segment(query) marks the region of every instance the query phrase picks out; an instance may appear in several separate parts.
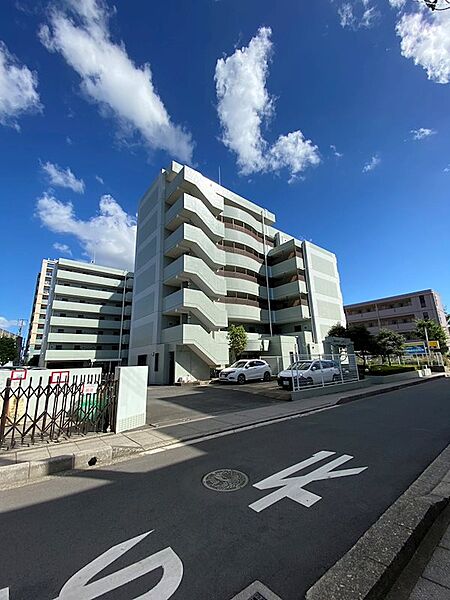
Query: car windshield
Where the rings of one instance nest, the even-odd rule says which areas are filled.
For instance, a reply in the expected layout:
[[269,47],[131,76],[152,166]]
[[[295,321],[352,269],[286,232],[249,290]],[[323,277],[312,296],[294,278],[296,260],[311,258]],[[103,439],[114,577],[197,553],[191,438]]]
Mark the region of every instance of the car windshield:
[[244,368],[247,363],[248,362],[244,360],[240,360],[231,365],[229,368]]
[[300,361],[292,364],[289,368],[289,369],[294,370],[305,370],[309,369],[312,363],[312,361]]

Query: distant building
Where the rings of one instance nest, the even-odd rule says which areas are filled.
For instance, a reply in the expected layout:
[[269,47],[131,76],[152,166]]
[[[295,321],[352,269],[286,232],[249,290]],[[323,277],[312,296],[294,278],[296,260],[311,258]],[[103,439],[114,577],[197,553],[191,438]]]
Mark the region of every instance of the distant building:
[[421,319],[428,319],[438,322],[449,333],[445,311],[439,294],[430,289],[348,305],[344,307],[348,325],[365,325],[374,336],[382,329],[388,329],[401,334],[408,340],[414,340],[418,338],[415,334],[415,321]]
[[37,365],[41,351],[44,330],[47,313],[49,295],[51,280],[56,261],[52,259],[44,259],[41,264],[41,268],[37,276],[32,309],[29,323],[28,336],[25,351],[25,359]]
[[275,215],[258,205],[236,194],[187,166],[172,162],[168,169],[163,169],[142,199],[139,207],[130,352],[130,364],[149,365],[149,382],[158,384],[171,383],[181,378],[208,379],[212,369],[225,366],[230,361],[227,334],[229,324],[243,325],[248,333],[248,343],[245,355],[251,357],[281,357],[288,362],[297,342],[301,354],[322,352],[322,342],[333,323],[345,321],[336,255],[309,242],[296,239],[274,227]]
[[48,284],[48,294],[46,314],[41,313],[45,321],[44,327],[40,328],[39,349],[35,344],[34,349],[39,352],[39,365],[54,368],[84,367],[94,365],[109,370],[118,365],[127,363],[133,279],[133,272],[65,259],[57,259],[53,265],[51,279]]

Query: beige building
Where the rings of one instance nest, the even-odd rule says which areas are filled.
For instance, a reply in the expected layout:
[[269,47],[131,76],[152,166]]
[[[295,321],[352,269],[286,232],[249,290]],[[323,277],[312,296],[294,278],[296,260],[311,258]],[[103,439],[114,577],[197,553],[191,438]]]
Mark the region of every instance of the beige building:
[[388,329],[401,334],[408,340],[418,339],[414,333],[416,320],[425,319],[436,321],[449,332],[444,307],[439,294],[431,289],[414,292],[344,306],[347,321],[347,325],[365,325],[374,336],[382,329]]
[[50,259],[44,259],[41,264],[41,268],[37,276],[34,298],[29,324],[29,328],[25,354],[26,360],[38,364],[39,357],[41,350],[48,305],[50,288],[52,277],[56,262],[56,260]]
[[338,321],[345,322],[336,255],[309,242],[297,239],[275,228],[275,215],[262,207],[207,178],[189,167],[173,162],[167,169],[163,169],[141,200],[138,217],[135,274],[130,341],[129,364],[149,365],[149,382],[153,384],[172,383],[181,379],[208,380],[212,370],[226,366],[230,361],[227,332],[230,325],[244,325],[248,336],[246,355],[250,357],[282,357],[284,366],[290,363],[290,352],[297,348],[303,354],[323,352],[322,342],[331,326]]

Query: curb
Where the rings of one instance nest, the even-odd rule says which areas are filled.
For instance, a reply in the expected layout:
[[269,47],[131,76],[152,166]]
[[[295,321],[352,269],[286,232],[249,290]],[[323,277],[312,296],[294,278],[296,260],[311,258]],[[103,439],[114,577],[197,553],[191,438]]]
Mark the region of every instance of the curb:
[[362,399],[367,397],[374,396],[393,391],[399,390],[405,388],[422,384],[441,379],[447,376],[443,374],[441,375],[433,376],[430,378],[424,378],[401,383],[393,384],[388,388],[369,390],[349,396],[345,396],[339,399],[336,403],[337,405],[341,405],[355,400]]
[[305,600],[383,600],[389,590],[413,555],[436,518],[450,503],[450,444],[429,466],[418,478],[338,562],[325,573],[306,593]]

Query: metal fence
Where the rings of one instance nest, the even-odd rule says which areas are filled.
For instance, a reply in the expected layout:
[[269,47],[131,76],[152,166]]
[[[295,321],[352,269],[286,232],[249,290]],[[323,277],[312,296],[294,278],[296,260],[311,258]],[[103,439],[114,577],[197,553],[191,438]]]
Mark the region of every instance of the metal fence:
[[278,373],[278,383],[282,388],[298,391],[307,387],[309,388],[330,386],[358,381],[359,377],[356,356],[344,353],[340,354],[324,354],[300,355],[293,352],[289,367]]
[[22,381],[13,381],[7,379],[5,388],[0,389],[0,447],[9,449],[21,444],[33,444],[39,441],[56,441],[67,438],[75,434],[85,434],[91,431],[102,432],[115,429],[118,383],[113,374],[102,375],[98,374],[75,377],[71,382],[47,383],[43,384],[43,379],[23,385]]

